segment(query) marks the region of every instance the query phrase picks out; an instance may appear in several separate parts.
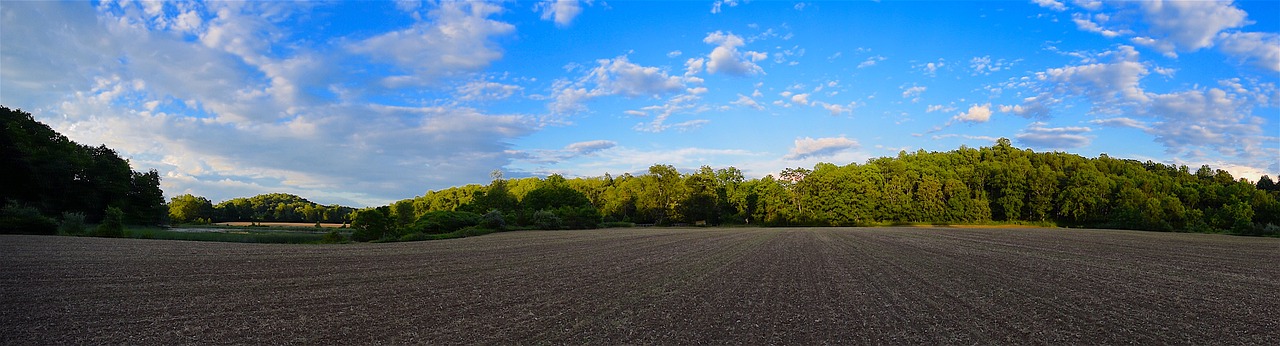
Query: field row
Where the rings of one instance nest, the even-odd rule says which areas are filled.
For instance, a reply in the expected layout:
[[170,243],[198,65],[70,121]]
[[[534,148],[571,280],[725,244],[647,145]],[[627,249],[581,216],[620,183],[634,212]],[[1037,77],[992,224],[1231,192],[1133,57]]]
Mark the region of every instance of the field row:
[[309,245],[247,244],[64,237],[10,236],[0,237],[0,290],[0,340],[5,344],[116,343],[360,343],[671,343],[965,343],[1224,343],[1275,344],[1279,341],[1280,239],[1118,231],[1045,229],[799,228],[795,229],[626,229],[512,232],[444,241],[379,244]]

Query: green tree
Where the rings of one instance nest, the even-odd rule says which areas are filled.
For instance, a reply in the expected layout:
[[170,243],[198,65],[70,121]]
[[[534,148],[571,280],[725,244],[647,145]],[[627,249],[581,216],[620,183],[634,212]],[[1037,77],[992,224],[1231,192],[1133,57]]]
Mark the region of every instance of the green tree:
[[97,227],[95,231],[95,235],[101,237],[123,237],[124,233],[123,226],[124,213],[119,208],[113,207],[107,207],[104,213],[104,217],[102,221]]
[[369,241],[394,236],[394,221],[390,215],[390,207],[381,207],[361,210],[355,213],[352,223],[353,232],[351,237],[353,241]]
[[183,194],[171,198],[168,208],[169,212],[169,217],[172,222],[179,224],[194,223],[210,220],[213,215],[213,204],[206,198],[189,194]]

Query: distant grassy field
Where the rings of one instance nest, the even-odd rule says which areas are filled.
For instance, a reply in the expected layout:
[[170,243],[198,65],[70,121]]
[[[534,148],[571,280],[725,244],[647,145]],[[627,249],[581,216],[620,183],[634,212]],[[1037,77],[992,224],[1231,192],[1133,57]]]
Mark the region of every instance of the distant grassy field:
[[1280,344],[1280,265],[1280,239],[1109,230],[909,227],[905,228],[755,228],[711,229],[632,228],[579,231],[524,231],[431,242],[327,245],[253,244],[43,236],[0,236],[0,317],[0,344],[356,343],[445,344],[779,344]]

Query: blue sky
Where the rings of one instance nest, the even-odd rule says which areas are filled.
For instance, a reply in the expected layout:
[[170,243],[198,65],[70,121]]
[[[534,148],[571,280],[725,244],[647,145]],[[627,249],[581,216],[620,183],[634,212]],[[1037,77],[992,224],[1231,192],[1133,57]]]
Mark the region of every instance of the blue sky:
[[657,163],[688,169],[736,166],[752,178],[821,162],[844,164],[921,149],[935,151],[990,145],[1003,136],[1019,147],[1146,160],[1197,167],[1205,163],[1251,180],[1280,174],[1280,1],[1027,1],[828,1],[264,2],[0,2],[0,105],[24,109],[79,143],[114,147],[138,169],[158,169],[168,196],[191,192],[217,201],[269,192],[295,193],[319,202],[361,206],[377,205],[452,186],[486,182],[495,168],[511,178],[559,173],[571,177],[640,172]]

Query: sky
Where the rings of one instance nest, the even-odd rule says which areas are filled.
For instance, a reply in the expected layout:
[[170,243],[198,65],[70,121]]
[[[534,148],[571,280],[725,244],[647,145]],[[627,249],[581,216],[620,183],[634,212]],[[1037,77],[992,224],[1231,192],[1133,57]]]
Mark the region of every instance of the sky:
[[655,163],[686,170],[735,166],[750,179],[824,161],[842,165],[899,153],[990,146],[1001,136],[1022,148],[1159,162],[1196,168],[1206,164],[1250,180],[1280,172],[1280,1],[1105,1],[1083,0],[982,1],[485,1],[33,2],[0,0],[0,105],[22,109],[80,144],[106,145],[130,160],[135,170],[158,170],[167,197],[191,193],[217,201],[271,192],[293,193],[321,203],[372,207],[454,186],[487,183],[496,169],[509,178],[557,174],[575,178],[642,172]]

